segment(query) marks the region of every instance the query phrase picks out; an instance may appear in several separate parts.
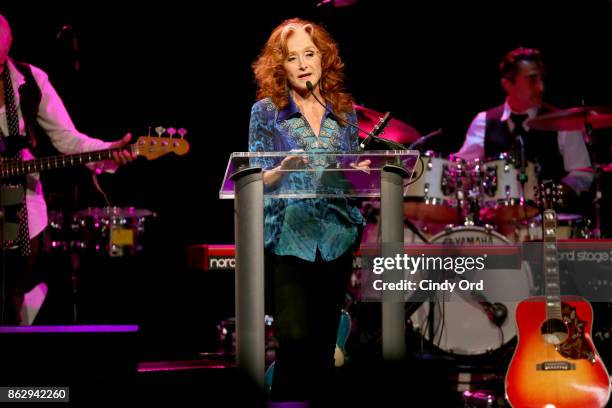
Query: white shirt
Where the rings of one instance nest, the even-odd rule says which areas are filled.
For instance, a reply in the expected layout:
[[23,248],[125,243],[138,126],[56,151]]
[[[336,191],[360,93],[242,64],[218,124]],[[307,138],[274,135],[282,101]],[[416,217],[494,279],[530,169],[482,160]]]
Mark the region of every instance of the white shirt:
[[[49,81],[48,76],[45,72],[38,68],[31,66],[33,76],[41,92],[41,99],[36,120],[49,137],[54,147],[59,151],[65,154],[71,154],[99,150],[108,149],[111,143],[89,137],[79,132],[75,127],[61,99]],[[38,172],[26,175],[26,203],[28,214],[29,234],[31,239],[44,230],[48,222],[46,204],[44,199],[42,186]],[[18,88],[25,82],[25,78],[9,59],[9,67],[19,119],[19,129],[21,136],[26,134],[24,121],[21,109]],[[9,134],[6,117],[6,106],[1,106],[0,111],[0,129],[5,136]],[[35,158],[30,149],[25,149],[23,155],[24,160]],[[96,167],[112,171],[116,167],[104,162]]]
[[[580,192],[588,190],[594,178],[594,174],[591,172],[577,169],[585,169],[591,167],[591,163],[584,139],[583,131],[577,130],[575,131],[558,131],[558,144],[559,152],[563,158],[564,169],[569,173],[561,180],[570,187],[575,191]],[[485,159],[484,143],[486,126],[486,110],[479,113],[474,119],[469,128],[463,145],[456,155],[464,160]],[[514,124],[510,118],[512,112],[507,100],[504,104],[501,120],[503,122],[507,121],[511,132],[514,128]],[[519,112],[528,115],[530,119],[536,116],[538,108],[532,108],[525,112]],[[529,126],[524,122],[524,129],[529,132]]]

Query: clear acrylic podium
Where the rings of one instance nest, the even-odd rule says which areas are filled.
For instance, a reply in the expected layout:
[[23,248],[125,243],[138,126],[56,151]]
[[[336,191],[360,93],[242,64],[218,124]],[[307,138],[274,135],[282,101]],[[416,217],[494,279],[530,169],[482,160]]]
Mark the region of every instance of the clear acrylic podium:
[[[220,192],[220,199],[234,199],[235,245],[236,358],[238,367],[263,388],[265,363],[264,302],[264,199],[353,198],[381,197],[381,237],[383,243],[391,243],[403,249],[404,235],[403,198],[419,155],[418,151],[394,150],[355,153],[267,152],[231,153]],[[388,360],[402,359],[405,355],[405,311],[401,293],[399,299],[384,298],[382,313],[383,357]],[[297,168],[280,171],[280,181],[272,187],[264,187],[263,178],[264,172],[278,167],[286,156],[300,156],[306,160]],[[370,159],[369,168],[365,169],[357,164]]]

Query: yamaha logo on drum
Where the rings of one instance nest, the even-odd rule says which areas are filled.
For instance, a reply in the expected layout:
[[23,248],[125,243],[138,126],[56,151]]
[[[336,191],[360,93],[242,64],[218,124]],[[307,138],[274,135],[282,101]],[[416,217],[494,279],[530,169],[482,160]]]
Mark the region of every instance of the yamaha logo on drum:
[[484,234],[482,235],[476,235],[472,236],[472,235],[461,236],[447,237],[443,238],[442,243],[445,244],[494,244],[492,235],[488,234]]

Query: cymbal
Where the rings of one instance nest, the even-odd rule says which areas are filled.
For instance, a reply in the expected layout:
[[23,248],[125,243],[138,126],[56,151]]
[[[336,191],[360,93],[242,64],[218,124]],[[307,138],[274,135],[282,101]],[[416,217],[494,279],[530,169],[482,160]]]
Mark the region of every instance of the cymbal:
[[[383,131],[379,136],[383,139],[394,141],[403,144],[413,142],[421,136],[419,132],[411,126],[393,118],[392,117]],[[358,120],[359,127],[367,131],[372,131],[384,114],[362,106],[356,105],[354,107],[356,111]],[[359,136],[361,138],[365,138],[368,136],[361,132]]]
[[584,129],[585,124],[590,124],[593,129],[598,129],[612,127],[612,107],[575,107],[538,116],[528,120],[526,123],[530,128],[546,131],[567,131]]
[[144,209],[137,209],[133,207],[113,207],[91,208],[91,207],[84,210],[78,211],[75,215],[79,217],[92,217],[97,218],[112,217],[135,218],[139,218],[154,215],[152,211]]

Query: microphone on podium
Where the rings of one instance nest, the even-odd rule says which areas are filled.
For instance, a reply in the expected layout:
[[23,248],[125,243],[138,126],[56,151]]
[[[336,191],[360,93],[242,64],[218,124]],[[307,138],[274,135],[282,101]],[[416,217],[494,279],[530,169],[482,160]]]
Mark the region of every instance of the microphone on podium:
[[[382,140],[377,137],[384,129],[387,125],[390,119],[390,114],[388,111],[374,128],[371,132],[366,131],[360,128],[355,124],[351,123],[347,121],[330,111],[324,103],[318,98],[314,92],[314,86],[311,81],[307,81],[306,84],[308,90],[319,104],[336,119],[358,130],[367,135],[367,137],[361,142],[360,147],[363,151],[373,140]],[[388,143],[389,141],[384,140],[385,143]]]

